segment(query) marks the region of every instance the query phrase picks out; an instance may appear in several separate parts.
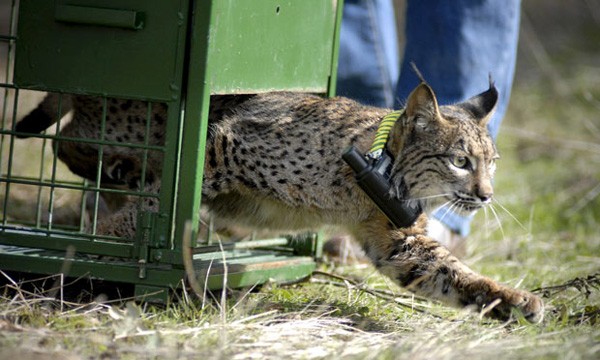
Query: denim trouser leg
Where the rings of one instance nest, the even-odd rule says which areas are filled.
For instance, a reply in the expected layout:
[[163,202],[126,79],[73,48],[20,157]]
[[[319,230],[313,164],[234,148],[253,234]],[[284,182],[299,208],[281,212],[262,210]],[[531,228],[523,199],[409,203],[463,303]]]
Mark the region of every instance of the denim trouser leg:
[[[407,5],[406,26],[406,44],[397,91],[398,99],[405,99],[418,83],[418,79],[410,67],[410,62],[414,62],[425,78],[435,91],[439,104],[450,104],[464,100],[487,89],[488,74],[492,75],[500,94],[496,112],[488,126],[491,134],[495,139],[508,104],[514,73],[519,28],[520,0],[415,0],[409,0]],[[461,217],[442,208],[433,215],[462,236],[468,235],[471,218]]]
[[[488,74],[491,73],[500,92],[500,98],[496,112],[489,125],[491,135],[496,136],[507,106],[513,79],[519,26],[520,0],[408,0],[406,19],[406,45],[395,94],[390,88],[394,86],[398,64],[394,18],[390,0],[346,0],[340,40],[340,56],[338,76],[338,94],[350,97],[367,104],[390,107],[390,100],[404,101],[419,81],[410,68],[410,62],[414,62],[435,91],[440,105],[458,102],[487,89]],[[442,209],[434,215],[452,229],[464,236],[469,232],[470,218],[461,217]]]
[[337,94],[348,97],[369,105],[391,108],[394,104],[396,83],[398,78],[399,62],[397,47],[397,38],[393,8],[391,0],[346,0],[344,4],[343,20],[341,26],[337,90]]
[[519,28],[520,0],[452,0],[414,0],[407,3],[406,30],[406,44],[397,91],[398,99],[406,99],[419,81],[409,65],[413,61],[435,91],[440,104],[450,104],[464,100],[487,89],[487,76],[491,73],[500,93],[498,107],[490,125],[490,131],[495,138],[505,112],[510,95],[514,72]]

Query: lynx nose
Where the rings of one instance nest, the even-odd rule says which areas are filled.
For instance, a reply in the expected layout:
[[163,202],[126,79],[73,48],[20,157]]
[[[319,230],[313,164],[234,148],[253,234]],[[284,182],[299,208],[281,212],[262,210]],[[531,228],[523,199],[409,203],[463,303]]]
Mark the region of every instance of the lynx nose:
[[475,189],[475,193],[479,199],[482,203],[486,204],[492,201],[492,196],[494,196],[494,189],[491,184],[481,184]]
[[479,188],[477,192],[477,195],[481,202],[486,203],[490,203],[493,196],[493,190],[489,189],[483,189]]

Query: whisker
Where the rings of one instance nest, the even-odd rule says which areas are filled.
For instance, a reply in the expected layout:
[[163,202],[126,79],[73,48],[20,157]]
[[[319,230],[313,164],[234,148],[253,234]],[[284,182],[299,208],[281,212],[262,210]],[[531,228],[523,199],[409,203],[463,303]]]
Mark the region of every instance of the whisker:
[[489,219],[488,214],[487,207],[483,207],[484,213],[484,222],[485,234],[485,238],[489,238],[490,234],[489,225]]
[[442,204],[443,205],[438,206],[438,208],[442,208],[445,207],[455,201],[457,200],[452,199],[454,200],[449,200]]
[[434,207],[428,206],[426,211],[429,213],[433,213],[435,211],[445,207],[454,201],[456,200],[448,200],[442,204]]
[[494,200],[496,204],[498,204],[501,208],[503,210],[520,226],[523,230],[528,231],[528,230],[512,213],[504,206],[500,203],[496,197],[494,197],[493,200]]
[[502,235],[503,241],[507,241],[503,228],[501,221],[497,213],[494,208],[493,204],[489,204],[491,205],[489,207],[497,221]]
[[436,198],[449,196],[453,194],[450,193],[442,193],[444,194],[440,194],[434,195],[426,196],[415,198],[409,200],[405,200],[405,201],[416,200],[423,200]]
[[449,212],[451,212],[453,207],[459,203],[459,200],[453,200],[451,205],[447,208],[443,215],[439,218],[439,221],[442,222],[443,220]]
[[447,204],[444,206],[446,209],[445,211],[439,219],[441,222],[451,210],[455,203],[455,200],[450,203],[451,204]]
[[456,214],[459,214],[463,212],[463,209],[466,205],[461,202],[457,203],[457,205],[458,205],[456,209],[452,211]]

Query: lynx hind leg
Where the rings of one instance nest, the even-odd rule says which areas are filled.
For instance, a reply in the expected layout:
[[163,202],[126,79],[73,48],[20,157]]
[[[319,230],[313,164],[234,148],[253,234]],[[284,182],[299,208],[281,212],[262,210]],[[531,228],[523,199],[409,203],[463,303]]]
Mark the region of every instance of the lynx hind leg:
[[58,121],[58,117],[59,111],[64,117],[72,108],[72,103],[70,95],[62,95],[55,93],[48,93],[40,104],[28,114],[21,119],[16,125],[15,131],[23,134],[16,137],[21,138],[25,138],[30,137],[26,134],[39,134]]
[[96,197],[97,192],[91,191],[85,191],[84,196],[85,206],[81,215],[83,217],[86,231],[91,232],[93,222],[95,217],[99,225],[105,219],[112,216],[130,202],[130,196],[121,194],[109,192],[102,192]]
[[[151,197],[147,197],[129,196],[128,200],[119,210],[114,212],[110,216],[100,219],[98,223],[96,234],[101,235],[114,236],[129,239],[134,239],[136,234],[139,209],[142,209],[146,211],[159,212],[159,203],[158,199]],[[151,193],[158,194],[160,190],[160,182],[157,181],[152,184],[146,186],[144,191]]]
[[510,319],[513,309],[519,310],[528,321],[536,323],[543,319],[543,304],[540,298],[528,292],[507,287],[474,272],[462,263],[445,248],[427,236],[423,230],[426,219],[423,215],[411,229],[394,230],[383,216],[365,223],[357,235],[367,255],[378,269],[382,273],[414,293],[457,307],[473,307],[478,310],[484,309],[486,315],[502,320]]

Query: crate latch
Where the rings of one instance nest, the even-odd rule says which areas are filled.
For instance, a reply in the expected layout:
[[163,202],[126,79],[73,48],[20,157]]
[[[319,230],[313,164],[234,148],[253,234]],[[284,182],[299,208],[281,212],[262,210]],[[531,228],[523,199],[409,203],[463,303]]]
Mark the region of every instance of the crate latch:
[[151,246],[151,240],[153,237],[153,231],[158,213],[147,211],[138,211],[137,226],[135,244],[136,252],[138,260],[139,272],[138,278],[142,279],[146,278],[146,267],[149,256],[149,249]]
[[139,30],[143,29],[145,24],[145,13],[139,11],[131,10],[113,9],[81,6],[69,5],[57,5],[55,9],[55,21],[85,25],[94,25],[98,26],[122,28],[126,29]]

